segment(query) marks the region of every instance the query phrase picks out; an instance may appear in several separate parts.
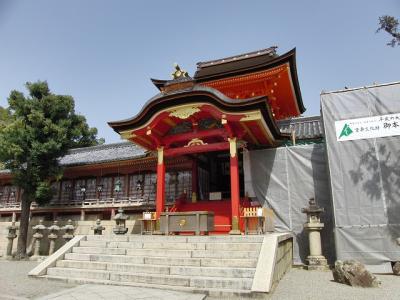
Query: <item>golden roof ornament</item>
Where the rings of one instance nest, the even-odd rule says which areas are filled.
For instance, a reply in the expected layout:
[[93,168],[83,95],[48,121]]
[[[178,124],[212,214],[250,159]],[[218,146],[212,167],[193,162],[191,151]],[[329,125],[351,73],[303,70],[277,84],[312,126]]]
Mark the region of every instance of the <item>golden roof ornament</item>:
[[171,74],[174,80],[176,79],[185,78],[189,77],[188,72],[184,71],[186,70],[181,69],[179,65],[176,62],[174,65],[175,71]]

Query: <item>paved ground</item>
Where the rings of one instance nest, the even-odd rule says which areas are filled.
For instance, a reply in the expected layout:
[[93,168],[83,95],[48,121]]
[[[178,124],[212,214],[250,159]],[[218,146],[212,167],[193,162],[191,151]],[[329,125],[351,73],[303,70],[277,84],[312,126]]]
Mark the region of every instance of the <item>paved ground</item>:
[[280,283],[270,299],[277,300],[304,300],[308,299],[331,300],[343,299],[350,300],[356,299],[365,300],[400,300],[400,276],[388,275],[376,275],[382,283],[379,288],[356,288],[334,282],[331,272],[309,271],[298,269],[292,269],[283,279]]
[[206,296],[180,292],[134,287],[118,286],[94,285],[90,284],[88,285],[83,285],[64,291],[40,298],[40,300],[98,300],[102,299],[107,300],[111,299],[126,300],[199,300],[203,300]]
[[25,300],[29,299],[46,300],[109,300],[111,299],[124,300],[201,300],[206,296],[200,295],[170,291],[144,288],[106,285],[79,285],[69,284],[58,281],[52,281],[28,277],[27,273],[39,263],[26,261],[10,261],[0,260],[0,300]]
[[[203,296],[176,292],[152,289],[131,287],[113,286],[83,285],[78,286],[61,282],[30,278],[26,274],[38,264],[34,262],[12,262],[0,260],[0,299],[15,300],[30,299],[53,300],[89,300],[116,299],[129,300],[144,299],[183,300],[200,300]],[[304,300],[308,299],[331,300],[342,299],[351,300],[355,299],[370,300],[400,300],[400,276],[386,275],[377,275],[382,282],[381,287],[365,289],[351,287],[333,282],[331,272],[311,272],[299,269],[294,269],[284,277],[273,294],[266,298],[276,300]]]
[[11,261],[0,260],[0,299],[12,299],[25,298],[32,299],[52,293],[75,286],[75,285],[59,282],[51,282],[34,278],[27,277],[28,272],[34,268],[38,264],[37,262],[17,261],[9,262]]

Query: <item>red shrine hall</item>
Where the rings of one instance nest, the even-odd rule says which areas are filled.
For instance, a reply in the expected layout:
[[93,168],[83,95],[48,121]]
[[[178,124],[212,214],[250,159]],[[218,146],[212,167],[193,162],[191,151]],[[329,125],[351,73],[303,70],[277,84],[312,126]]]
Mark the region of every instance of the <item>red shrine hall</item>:
[[[157,219],[166,209],[166,200],[175,204],[168,211],[182,212],[189,211],[210,211],[214,212],[215,232],[239,234],[243,228],[240,211],[250,203],[244,191],[243,162],[243,151],[257,149],[276,147],[281,145],[291,137],[286,133],[282,133],[275,121],[299,116],[305,109],[302,102],[297,75],[294,49],[283,55],[277,55],[275,46],[267,49],[222,59],[198,63],[196,72],[192,78],[176,64],[172,80],[151,80],[160,92],[146,103],[137,115],[129,119],[108,123],[123,138],[154,153],[157,162],[156,173],[156,215]],[[182,171],[188,168],[191,173],[191,186],[187,186],[179,195],[175,193],[175,199],[166,199],[166,160],[177,157],[183,157],[191,163],[182,165]]]

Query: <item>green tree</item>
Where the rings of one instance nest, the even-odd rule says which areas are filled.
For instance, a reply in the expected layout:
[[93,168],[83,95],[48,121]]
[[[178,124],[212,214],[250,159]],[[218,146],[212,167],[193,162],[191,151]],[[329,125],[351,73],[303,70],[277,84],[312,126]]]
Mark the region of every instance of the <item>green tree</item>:
[[379,17],[379,27],[376,32],[383,30],[390,34],[392,36],[392,40],[387,43],[387,45],[393,47],[397,45],[400,45],[400,32],[398,32],[399,21],[395,18],[392,16],[385,15],[381,17]]
[[4,108],[0,106],[0,131],[3,128],[12,121],[12,116],[9,110]]
[[[0,106],[0,131],[8,124],[12,121],[12,116],[9,110],[4,108]],[[0,160],[0,170],[4,169],[4,165]]]
[[59,158],[65,155],[70,148],[94,145],[100,143],[96,138],[97,130],[88,126],[85,117],[74,112],[74,101],[71,96],[57,95],[50,92],[47,82],[39,81],[34,83],[25,83],[30,96],[15,90],[11,91],[8,101],[11,120],[0,131],[0,160],[12,173],[14,184],[22,189],[21,204],[20,232],[17,247],[17,258],[26,258],[27,238],[31,202],[36,201],[40,206],[49,202],[52,197],[51,181],[55,179],[61,179],[63,169],[59,164]]

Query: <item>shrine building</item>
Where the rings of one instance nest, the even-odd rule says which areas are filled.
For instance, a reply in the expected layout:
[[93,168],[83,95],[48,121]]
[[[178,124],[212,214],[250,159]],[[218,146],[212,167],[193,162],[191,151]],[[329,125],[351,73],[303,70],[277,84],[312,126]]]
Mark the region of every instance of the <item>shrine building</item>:
[[[127,212],[138,213],[155,209],[158,218],[163,211],[214,211],[216,233],[239,233],[244,228],[240,218],[242,209],[252,204],[245,190],[243,164],[243,152],[306,143],[321,143],[323,134],[320,117],[300,117],[304,110],[296,69],[296,53],[294,49],[282,55],[277,55],[277,46],[262,50],[221,59],[197,63],[197,69],[193,77],[176,65],[171,80],[150,79],[160,92],[145,103],[138,115],[125,120],[108,122],[110,126],[127,142],[71,150],[61,161],[65,169],[63,180],[53,183],[54,197],[46,207],[32,206],[32,214],[50,220],[54,218],[77,218],[81,220],[109,219],[113,217],[117,208],[122,206]],[[14,214],[18,220],[19,210],[20,190],[11,184],[11,176],[6,169],[0,172],[0,218],[6,222]]]
[[276,55],[276,47],[227,58],[198,63],[196,73],[191,77],[177,65],[172,80],[151,80],[161,92],[144,104],[142,110],[135,116],[130,119],[108,123],[111,127],[125,139],[149,151],[157,154],[157,168],[155,205],[157,218],[165,210],[166,196],[165,190],[166,176],[166,160],[182,157],[186,157],[189,165],[191,186],[174,195],[175,204],[171,207],[171,211],[213,211],[215,216],[215,224],[218,231],[240,234],[239,222],[241,208],[249,204],[246,197],[242,167],[243,159],[241,153],[248,150],[278,147],[290,140],[290,134],[281,132],[276,121],[289,118],[298,117],[305,109],[302,102],[297,76],[294,50],[280,56]]
[[[398,162],[400,127],[399,82],[321,93],[321,116],[301,116],[305,112],[297,75],[295,49],[279,55],[276,46],[261,50],[215,60],[197,63],[197,69],[192,77],[177,65],[170,80],[151,79],[157,94],[145,103],[137,115],[127,119],[108,123],[124,142],[70,150],[60,161],[65,170],[62,180],[52,182],[53,198],[45,207],[33,203],[31,207],[31,225],[43,220],[48,227],[55,219],[64,225],[70,218],[76,226],[75,235],[92,235],[92,226],[98,218],[106,228],[106,235],[112,235],[116,210],[122,208],[129,217],[126,223],[130,234],[144,233],[145,215],[150,217],[150,233],[177,234],[246,234],[251,223],[251,212],[262,210],[264,221],[268,219],[270,228],[257,234],[273,231],[278,234],[289,234],[293,245],[293,264],[307,264],[306,254],[309,248],[304,225],[307,219],[305,212],[319,211],[324,227],[320,227],[323,253],[331,265],[337,259],[356,259],[380,272],[389,272],[400,259],[399,248],[395,241],[400,237],[398,211],[400,206]],[[12,220],[19,221],[21,190],[13,185],[9,170],[0,170],[0,234],[7,235],[7,228]],[[7,241],[4,237],[0,242],[0,256],[5,250]],[[200,223],[207,226],[200,231]]]

